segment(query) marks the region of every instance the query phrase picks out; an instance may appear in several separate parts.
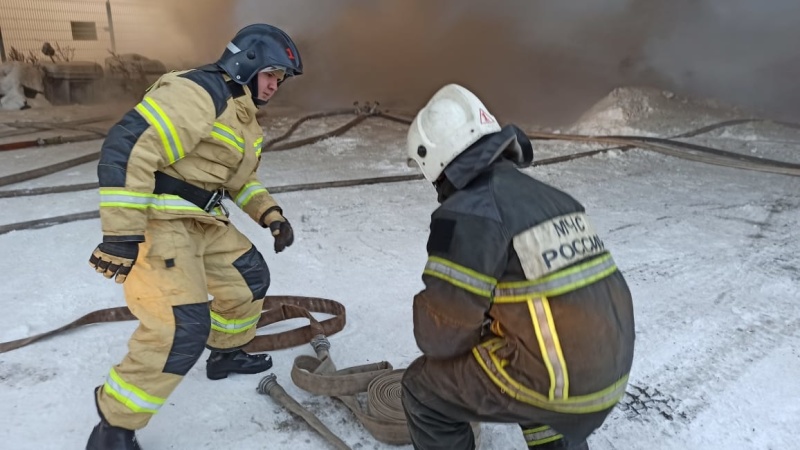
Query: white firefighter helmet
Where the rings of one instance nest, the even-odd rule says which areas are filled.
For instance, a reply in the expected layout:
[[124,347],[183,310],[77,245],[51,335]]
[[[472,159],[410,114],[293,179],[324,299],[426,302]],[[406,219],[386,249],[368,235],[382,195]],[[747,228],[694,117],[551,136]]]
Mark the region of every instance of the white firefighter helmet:
[[435,182],[449,163],[483,136],[500,131],[501,127],[478,97],[467,89],[457,84],[448,84],[439,90],[418,113],[411,124],[407,137],[408,165],[413,166],[412,161],[415,161],[428,181]]

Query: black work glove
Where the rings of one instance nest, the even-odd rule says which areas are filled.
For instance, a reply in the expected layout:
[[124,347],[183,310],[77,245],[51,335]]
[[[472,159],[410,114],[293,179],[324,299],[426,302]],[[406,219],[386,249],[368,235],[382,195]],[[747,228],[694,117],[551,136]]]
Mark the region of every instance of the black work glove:
[[260,220],[262,227],[269,228],[274,238],[274,249],[276,253],[279,253],[287,247],[291,246],[294,240],[293,228],[289,222],[282,214],[280,207],[274,206],[266,210]]
[[116,283],[124,283],[134,264],[139,252],[139,242],[105,242],[98,245],[89,259],[89,263],[98,273],[102,273],[106,278],[110,278],[114,277]]

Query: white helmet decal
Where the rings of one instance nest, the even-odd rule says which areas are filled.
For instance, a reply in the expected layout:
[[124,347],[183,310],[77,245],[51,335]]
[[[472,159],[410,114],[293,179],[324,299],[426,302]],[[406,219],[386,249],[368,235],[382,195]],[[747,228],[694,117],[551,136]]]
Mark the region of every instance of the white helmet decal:
[[501,127],[485,106],[472,92],[457,84],[448,84],[439,90],[418,113],[412,123],[407,136],[407,151],[409,162],[415,161],[428,181],[434,182],[438,179],[445,167],[460,154],[483,136],[500,131]]

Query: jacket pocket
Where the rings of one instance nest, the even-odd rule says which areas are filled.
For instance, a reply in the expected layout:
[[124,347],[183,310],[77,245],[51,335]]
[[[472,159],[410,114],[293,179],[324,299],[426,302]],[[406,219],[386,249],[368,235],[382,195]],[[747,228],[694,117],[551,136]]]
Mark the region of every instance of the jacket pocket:
[[176,259],[180,253],[186,253],[187,249],[191,244],[189,235],[183,220],[151,220],[148,225],[145,238],[145,244],[143,245],[144,257],[152,264],[163,264],[168,268],[173,267],[176,263]]

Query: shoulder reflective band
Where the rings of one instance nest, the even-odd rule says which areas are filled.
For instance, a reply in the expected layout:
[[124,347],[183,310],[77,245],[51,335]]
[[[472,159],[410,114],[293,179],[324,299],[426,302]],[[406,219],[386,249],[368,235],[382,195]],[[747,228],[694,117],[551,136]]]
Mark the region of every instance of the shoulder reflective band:
[[171,165],[185,156],[183,148],[178,134],[169,118],[159,106],[152,98],[146,97],[134,108],[145,117],[150,124],[155,127],[160,137],[168,160]]
[[245,140],[236,134],[232,129],[221,123],[215,121],[211,133],[211,137],[216,140],[220,141],[229,145],[243,154],[245,150]]

